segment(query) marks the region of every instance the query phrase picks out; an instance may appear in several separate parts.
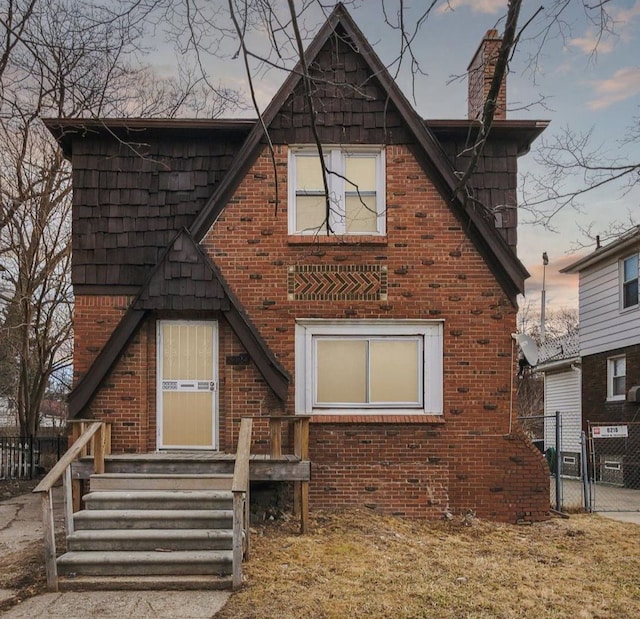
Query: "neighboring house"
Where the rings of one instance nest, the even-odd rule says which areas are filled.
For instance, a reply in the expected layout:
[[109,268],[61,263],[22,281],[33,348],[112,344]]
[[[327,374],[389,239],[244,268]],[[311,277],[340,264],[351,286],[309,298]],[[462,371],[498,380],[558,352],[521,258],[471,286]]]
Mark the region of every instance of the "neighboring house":
[[273,162],[260,122],[236,120],[46,120],[73,165],[73,280],[75,296],[75,387],[69,399],[69,416],[111,421],[113,452],[149,452],[178,449],[233,451],[241,416],[254,416],[255,450],[265,450],[268,415],[310,415],[311,507],[360,506],[417,517],[440,517],[448,511],[474,510],[479,516],[507,521],[544,519],[548,511],[548,475],[543,458],[519,429],[511,397],[514,370],[511,333],[515,331],[517,300],[528,274],[516,255],[516,162],[545,127],[546,122],[507,119],[502,105],[473,178],[474,199],[455,192],[466,158],[460,155],[473,133],[492,71],[491,56],[498,42],[493,30],[482,43],[471,66],[469,119],[426,121],[419,118],[344,8],[340,4],[307,49],[307,62],[315,82],[313,117],[330,173],[327,178],[333,203],[327,227],[323,183],[300,66],[291,73],[262,116],[273,146]]
[[[639,288],[640,226],[636,226],[615,240],[566,267],[562,272],[579,274],[579,312],[580,354],[582,361],[582,409],[583,429],[587,429],[589,423],[605,426],[620,422],[640,422],[640,309]],[[602,462],[596,463],[601,475],[613,475],[618,482],[624,478],[624,458],[628,444],[639,444],[640,435],[633,435],[639,428],[630,428],[629,440],[607,439],[605,448],[600,446]],[[633,465],[637,466],[638,457],[635,453]]]
[[[573,332],[559,338],[548,340],[540,346],[540,357],[535,370],[544,374],[544,449],[553,448],[557,451],[562,467],[563,475],[579,477],[581,469],[581,442],[582,420],[581,395],[581,363],[578,332]],[[556,421],[554,416],[558,411],[561,415],[560,438],[560,449],[556,443]]]

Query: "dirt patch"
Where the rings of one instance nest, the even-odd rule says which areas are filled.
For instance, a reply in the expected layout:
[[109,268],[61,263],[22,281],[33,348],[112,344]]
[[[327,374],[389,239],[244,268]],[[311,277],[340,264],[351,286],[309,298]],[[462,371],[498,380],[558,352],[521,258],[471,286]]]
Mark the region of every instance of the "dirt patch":
[[20,495],[30,493],[38,484],[41,478],[38,478],[29,480],[13,479],[6,479],[0,480],[0,502]]
[[315,512],[310,536],[296,535],[296,522],[273,523],[254,529],[251,561],[246,564],[247,585],[234,595],[218,616],[222,619],[298,619],[387,618],[402,619],[436,617],[442,619],[466,617],[515,619],[542,616],[546,618],[615,619],[640,615],[640,527],[585,514],[524,527],[483,522],[471,517],[445,522],[419,522],[382,516],[364,510],[343,512]]

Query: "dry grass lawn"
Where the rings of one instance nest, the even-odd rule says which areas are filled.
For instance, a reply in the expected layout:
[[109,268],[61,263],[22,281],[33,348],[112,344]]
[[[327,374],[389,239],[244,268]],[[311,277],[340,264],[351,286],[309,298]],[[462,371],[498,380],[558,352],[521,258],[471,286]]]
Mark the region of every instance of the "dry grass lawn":
[[537,618],[623,619],[640,617],[640,526],[616,522],[594,515],[576,515],[567,520],[557,519],[527,527],[490,523],[471,519],[446,522],[418,522],[361,511],[314,513],[311,535],[297,536],[294,522],[271,524],[253,530],[251,559],[246,565],[247,585],[232,597],[217,619],[351,619],[361,618],[426,619]]

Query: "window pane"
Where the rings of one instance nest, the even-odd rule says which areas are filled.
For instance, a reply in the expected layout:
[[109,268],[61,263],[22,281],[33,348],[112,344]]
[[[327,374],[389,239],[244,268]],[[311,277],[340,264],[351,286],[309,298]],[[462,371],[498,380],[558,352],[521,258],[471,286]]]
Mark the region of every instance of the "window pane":
[[396,340],[372,340],[370,344],[370,397],[371,403],[395,402],[400,403],[419,403],[419,374],[420,370],[419,353],[419,344],[417,340],[400,341]]
[[376,157],[368,156],[369,157],[348,155],[345,163],[346,191],[355,191],[356,189],[361,192],[368,191],[376,191]]
[[613,360],[613,376],[624,376],[626,373],[626,357],[621,357]]
[[318,339],[316,343],[317,347],[316,363],[317,381],[317,393],[316,398],[318,404],[339,403],[366,403],[366,364],[367,344],[366,340],[340,340]]
[[637,279],[623,285],[623,306],[624,308],[633,306],[638,304],[639,298],[639,294],[638,279]]
[[628,282],[633,279],[637,280],[639,275],[638,262],[638,256],[632,256],[624,261],[624,281]]
[[613,378],[613,391],[612,395],[616,396],[625,394],[625,377],[623,376]]
[[346,197],[345,206],[346,215],[345,228],[347,233],[356,233],[377,232],[376,196],[366,196],[350,195]]
[[317,230],[324,231],[326,228],[325,214],[326,208],[326,201],[324,196],[296,196],[296,230],[301,232]]
[[296,191],[303,191],[307,190],[318,191],[324,191],[324,186],[322,176],[322,168],[320,162],[320,158],[316,155],[296,155],[296,177],[295,182]]

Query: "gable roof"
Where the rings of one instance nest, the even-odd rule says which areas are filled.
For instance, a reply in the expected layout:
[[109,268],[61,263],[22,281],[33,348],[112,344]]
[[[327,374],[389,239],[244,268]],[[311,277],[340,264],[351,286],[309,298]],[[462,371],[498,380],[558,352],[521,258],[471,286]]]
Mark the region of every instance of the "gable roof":
[[[289,75],[259,120],[254,123],[245,140],[233,159],[228,171],[216,185],[211,195],[189,225],[176,236],[140,290],[138,295],[87,373],[77,385],[70,397],[70,415],[75,416],[86,406],[148,312],[158,309],[211,309],[217,305],[254,359],[255,363],[272,390],[283,400],[286,396],[289,378],[246,315],[216,266],[198,245],[222,211],[246,174],[263,150],[264,126],[269,126],[302,79],[302,62]],[[496,229],[492,215],[456,194],[458,179],[450,161],[434,134],[414,110],[342,4],[338,4],[305,52],[307,65],[313,61],[333,35],[346,37],[368,65],[371,77],[381,86],[390,104],[395,107],[413,140],[412,150],[434,184],[446,199],[477,249],[514,305],[517,294],[523,292],[527,271]],[[203,289],[215,292],[210,300],[198,293]],[[196,278],[191,283],[188,274]]]
[[608,244],[597,249],[587,256],[583,257],[560,270],[560,272],[569,274],[578,273],[602,261],[613,257],[634,248],[640,249],[640,225],[634,227],[622,234],[615,240]]
[[70,418],[77,417],[93,398],[99,386],[116,362],[127,343],[151,311],[158,310],[209,310],[220,311],[250,355],[266,382],[282,401],[286,398],[289,381],[288,374],[277,361],[233,294],[221,273],[202,249],[193,239],[187,230],[183,229],[177,234],[135,299],[88,370],[73,389],[68,398]]
[[[390,101],[396,108],[417,142],[418,148],[416,154],[425,170],[441,193],[446,197],[455,213],[464,223],[470,237],[511,300],[515,304],[516,294],[524,292],[524,281],[530,274],[504,241],[491,219],[473,204],[455,195],[459,180],[446,154],[432,132],[414,110],[343,5],[339,2],[306,50],[305,57],[307,66],[313,61],[332,35],[337,32],[346,35],[369,66],[372,74],[386,92]],[[262,123],[257,121],[235,159],[229,171],[189,228],[195,240],[201,240],[222,211],[233,193],[262,150],[264,134]],[[302,63],[298,62],[262,115],[263,124],[268,127],[303,77]]]

